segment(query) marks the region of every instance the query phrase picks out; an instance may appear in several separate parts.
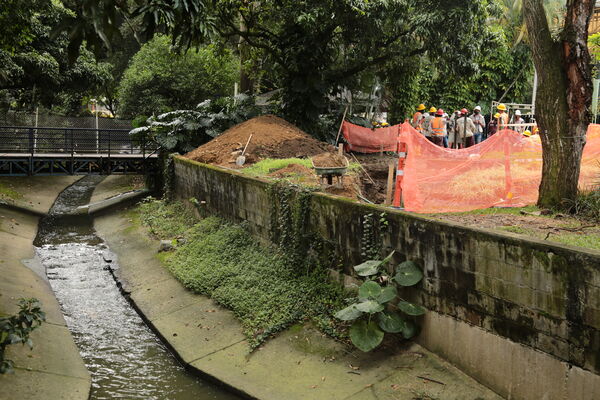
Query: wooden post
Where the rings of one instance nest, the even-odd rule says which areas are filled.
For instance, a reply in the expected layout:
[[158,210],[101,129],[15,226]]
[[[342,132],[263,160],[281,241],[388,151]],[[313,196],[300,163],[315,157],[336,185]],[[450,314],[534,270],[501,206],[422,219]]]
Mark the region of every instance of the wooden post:
[[387,181],[386,198],[385,203],[386,205],[390,205],[392,204],[393,184],[394,175],[394,171],[395,167],[393,162],[388,165],[388,174]]
[[398,208],[401,207],[402,201],[402,185],[404,174],[404,168],[406,156],[407,148],[406,143],[400,142],[400,149],[398,165],[396,176],[396,181],[394,195],[393,206]]
[[341,157],[342,156],[344,151],[343,146],[343,144],[339,144],[338,147],[338,153]]

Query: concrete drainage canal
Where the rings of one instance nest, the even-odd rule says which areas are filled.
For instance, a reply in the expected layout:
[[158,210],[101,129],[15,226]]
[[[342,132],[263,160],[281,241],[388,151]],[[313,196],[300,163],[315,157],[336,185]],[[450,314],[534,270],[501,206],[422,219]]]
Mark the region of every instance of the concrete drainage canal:
[[72,216],[73,212],[77,207],[88,203],[96,184],[103,178],[96,176],[89,176],[80,180],[62,192],[55,202],[48,216],[41,221],[35,243],[37,255],[61,306],[67,325],[71,331],[86,365],[92,376],[91,399],[161,399],[232,400],[238,398],[189,374],[147,326],[120,291],[109,269],[118,267],[108,248],[93,230],[91,217],[86,216]]

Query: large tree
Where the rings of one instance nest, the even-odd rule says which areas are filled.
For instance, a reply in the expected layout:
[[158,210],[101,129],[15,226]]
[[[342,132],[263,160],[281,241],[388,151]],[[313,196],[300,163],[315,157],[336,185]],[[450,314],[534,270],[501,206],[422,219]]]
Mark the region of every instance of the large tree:
[[123,76],[118,89],[120,115],[125,117],[148,116],[178,109],[191,109],[204,100],[233,94],[233,84],[238,76],[238,62],[229,50],[218,51],[213,44],[182,54],[174,52],[167,36],[159,35],[144,45],[141,49],[131,60]]
[[[241,41],[253,51],[259,52],[272,67],[273,80],[282,91],[282,112],[289,120],[308,129],[327,111],[329,98],[341,88],[355,85],[362,72],[377,68],[393,60],[418,62],[421,57],[426,56],[433,60],[445,60],[449,67],[446,72],[458,73],[465,75],[475,72],[473,57],[480,49],[481,39],[478,33],[485,25],[487,0],[393,0],[379,1],[357,0],[273,0],[259,1],[237,0],[151,0],[143,0],[134,15],[142,16],[148,32],[166,31],[171,33],[175,44],[185,47],[198,45],[215,36],[227,43],[236,45]],[[111,24],[104,24],[112,14],[107,8],[110,0],[95,3],[88,0],[81,0],[81,13],[102,16],[95,25],[102,37],[109,38]],[[78,30],[73,29],[77,37],[86,36],[88,31],[82,27]],[[113,7],[124,3],[113,0]],[[121,7],[120,11],[127,14],[128,9]],[[454,34],[447,34],[450,26]],[[97,12],[89,12],[95,7]]]
[[563,208],[576,198],[578,191],[578,182],[582,154],[586,141],[586,134],[590,119],[589,108],[591,104],[592,92],[590,58],[587,45],[588,29],[595,2],[591,0],[568,0],[564,24],[558,35],[551,32],[542,0],[523,0],[523,8],[535,66],[538,73],[539,81],[536,110],[543,150],[543,166],[538,205],[542,207]]

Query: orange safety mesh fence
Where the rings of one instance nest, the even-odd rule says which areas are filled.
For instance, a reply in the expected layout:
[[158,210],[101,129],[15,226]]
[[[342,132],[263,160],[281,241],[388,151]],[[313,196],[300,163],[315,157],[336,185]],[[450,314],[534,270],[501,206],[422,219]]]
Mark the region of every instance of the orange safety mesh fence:
[[[424,213],[468,211],[496,206],[507,207],[518,207],[536,203],[537,199],[542,167],[542,149],[539,136],[525,137],[511,130],[503,130],[477,145],[464,149],[446,149],[433,144],[406,122],[399,129],[399,141],[406,143],[408,153],[405,167],[402,188],[405,210]],[[580,187],[586,188],[597,182],[600,171],[600,125],[590,125],[581,168]]]
[[398,141],[398,137],[400,125],[391,126],[389,127],[372,129],[363,127],[344,121],[342,128],[343,134],[346,141],[345,150],[364,153],[374,153],[382,151],[397,151]]

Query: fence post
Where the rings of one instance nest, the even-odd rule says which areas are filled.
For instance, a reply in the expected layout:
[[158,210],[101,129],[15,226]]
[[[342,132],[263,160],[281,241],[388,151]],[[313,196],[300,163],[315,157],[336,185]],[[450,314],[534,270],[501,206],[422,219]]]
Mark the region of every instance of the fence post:
[[394,195],[393,206],[397,208],[401,208],[402,198],[402,185],[404,174],[405,158],[406,160],[407,150],[406,143],[400,141],[399,146],[399,154],[398,167],[396,173],[396,181]]

